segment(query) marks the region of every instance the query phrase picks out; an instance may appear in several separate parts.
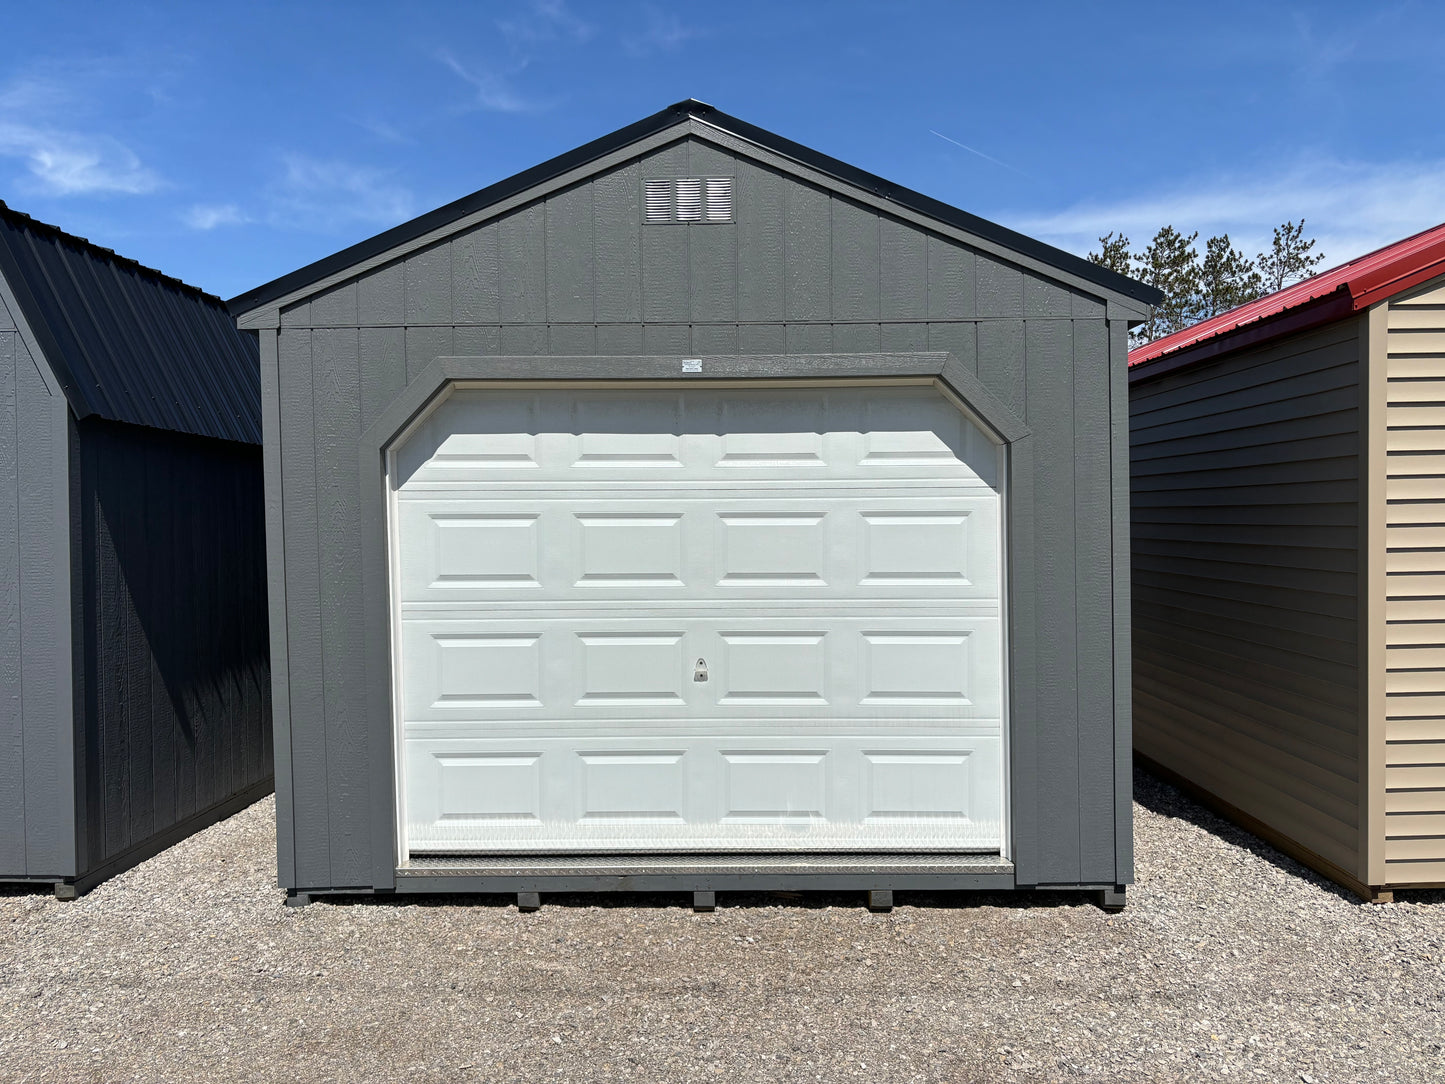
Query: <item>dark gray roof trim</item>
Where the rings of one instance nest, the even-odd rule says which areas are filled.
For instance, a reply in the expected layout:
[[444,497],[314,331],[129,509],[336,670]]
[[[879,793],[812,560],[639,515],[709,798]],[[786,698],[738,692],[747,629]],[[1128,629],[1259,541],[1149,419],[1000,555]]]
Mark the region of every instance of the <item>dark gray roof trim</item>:
[[372,237],[229,300],[228,306],[236,317],[274,301],[502,201],[693,117],[773,152],[914,211],[973,234],[1100,287],[1148,305],[1158,304],[1164,296],[1156,289],[1027,236],[891,182],[728,115],[691,98],[584,145]]
[[239,332],[221,299],[14,210],[0,200],[0,270],[14,294],[23,315],[78,419],[94,415],[110,420],[214,438],[251,443],[261,442],[259,348],[254,336]]

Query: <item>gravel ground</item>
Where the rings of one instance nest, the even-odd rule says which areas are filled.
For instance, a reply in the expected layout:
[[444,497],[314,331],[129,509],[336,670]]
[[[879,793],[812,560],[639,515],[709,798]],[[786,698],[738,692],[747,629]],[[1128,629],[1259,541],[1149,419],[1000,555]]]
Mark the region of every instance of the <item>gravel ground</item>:
[[677,897],[545,897],[542,912],[522,915],[502,897],[437,898],[285,908],[274,884],[272,801],[264,801],[69,904],[32,892],[0,893],[0,1079],[24,1081],[156,1081],[559,1080],[1052,1081],[1091,1076],[1114,1082],[1236,1078],[1302,1082],[1445,1081],[1445,894],[1416,892],[1389,906],[1362,905],[1149,776],[1135,778],[1139,880],[1124,914],[1106,916],[1078,895],[906,895],[890,915],[869,915],[858,896],[720,896],[717,913],[694,915]]

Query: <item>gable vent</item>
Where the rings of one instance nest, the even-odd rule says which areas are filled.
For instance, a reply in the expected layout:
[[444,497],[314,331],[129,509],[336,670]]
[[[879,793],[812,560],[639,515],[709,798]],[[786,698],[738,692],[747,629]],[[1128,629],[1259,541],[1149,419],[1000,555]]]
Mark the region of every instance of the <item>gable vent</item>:
[[672,220],[673,184],[670,180],[646,180],[645,185],[645,213],[647,222],[666,222]]
[[653,179],[644,181],[644,207],[645,221],[651,223],[724,223],[733,221],[733,178],[675,178],[671,179]]
[[705,183],[706,189],[705,209],[708,221],[718,222],[733,220],[733,182],[731,178],[708,178]]

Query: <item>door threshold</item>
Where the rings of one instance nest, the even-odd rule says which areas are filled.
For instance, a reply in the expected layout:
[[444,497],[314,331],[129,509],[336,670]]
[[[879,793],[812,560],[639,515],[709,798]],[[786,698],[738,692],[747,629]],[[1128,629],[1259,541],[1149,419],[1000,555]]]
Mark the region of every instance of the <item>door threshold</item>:
[[735,875],[800,873],[937,874],[1012,874],[1014,864],[997,854],[903,854],[893,853],[803,854],[732,854],[580,855],[414,855],[396,867],[397,877],[496,876],[646,876],[656,874],[691,875]]

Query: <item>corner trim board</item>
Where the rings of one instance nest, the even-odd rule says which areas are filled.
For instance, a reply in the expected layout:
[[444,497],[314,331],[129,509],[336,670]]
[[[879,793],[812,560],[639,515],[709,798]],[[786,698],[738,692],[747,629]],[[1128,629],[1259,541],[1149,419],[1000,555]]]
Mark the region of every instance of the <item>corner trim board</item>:
[[1359,467],[1359,577],[1357,582],[1359,669],[1359,850],[1357,875],[1364,884],[1386,884],[1386,752],[1387,730],[1386,667],[1387,536],[1388,312],[1388,300],[1369,309],[1360,322],[1359,393],[1360,458]]

